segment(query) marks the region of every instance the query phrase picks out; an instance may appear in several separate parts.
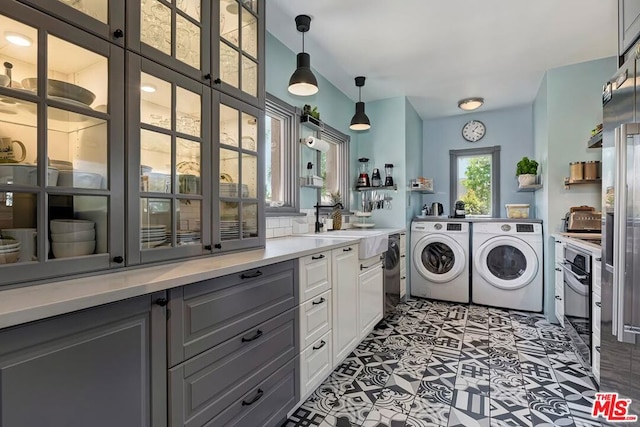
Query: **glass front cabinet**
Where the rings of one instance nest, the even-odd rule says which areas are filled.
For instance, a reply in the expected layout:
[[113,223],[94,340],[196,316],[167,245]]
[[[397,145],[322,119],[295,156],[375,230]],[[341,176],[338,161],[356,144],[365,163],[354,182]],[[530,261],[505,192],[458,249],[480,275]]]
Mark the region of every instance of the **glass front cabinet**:
[[[140,19],[123,28],[124,19],[113,10],[124,4],[123,0],[54,0],[44,2],[7,0],[0,14],[0,195],[0,285],[15,284],[148,263],[168,261],[265,245],[262,166],[264,121],[263,63],[257,62],[264,47],[263,32],[239,29],[236,46],[240,63],[248,58],[255,63],[255,81],[238,70],[237,90],[225,90],[203,77],[219,59],[220,38],[209,23],[222,10],[259,29],[262,2],[226,0],[214,2],[191,0],[144,0],[134,6],[127,2],[127,15],[138,11]],[[150,29],[148,14],[161,14],[163,30]],[[127,45],[111,35],[115,25],[126,34]],[[138,45],[131,47],[128,40],[138,37]],[[189,28],[189,36],[179,35],[183,28]],[[80,19],[76,26],[66,22]]]

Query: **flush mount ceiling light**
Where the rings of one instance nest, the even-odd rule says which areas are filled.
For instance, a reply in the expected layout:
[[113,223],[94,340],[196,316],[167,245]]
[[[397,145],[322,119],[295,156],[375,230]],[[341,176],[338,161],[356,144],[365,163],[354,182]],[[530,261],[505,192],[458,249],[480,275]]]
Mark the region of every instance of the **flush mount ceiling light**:
[[473,98],[468,98],[460,100],[458,103],[458,107],[463,110],[468,111],[476,110],[477,109],[481,107],[484,103],[484,99],[480,97],[471,97]]
[[288,91],[294,95],[305,96],[309,96],[318,92],[318,85],[317,80],[310,67],[310,55],[304,52],[304,35],[310,28],[311,17],[307,15],[298,15],[295,19],[297,30],[302,33],[302,52],[297,54],[297,68],[292,75],[289,82]]
[[141,89],[143,92],[152,93],[156,92],[157,88],[154,85],[150,84],[142,84],[141,87]]
[[370,121],[365,112],[365,103],[361,101],[361,87],[363,87],[365,83],[365,77],[360,76],[355,78],[355,83],[359,90],[359,100],[355,106],[355,114],[351,120],[350,127],[351,130],[361,131],[370,129]]
[[18,46],[24,47],[28,47],[32,45],[32,41],[31,38],[19,33],[8,31],[4,32],[4,38],[11,43]]

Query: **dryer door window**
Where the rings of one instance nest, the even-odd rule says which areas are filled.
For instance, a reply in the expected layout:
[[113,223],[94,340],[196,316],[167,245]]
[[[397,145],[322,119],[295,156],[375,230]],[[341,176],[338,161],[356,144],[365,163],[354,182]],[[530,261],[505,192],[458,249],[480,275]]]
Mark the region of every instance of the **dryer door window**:
[[457,277],[465,270],[466,260],[464,249],[457,241],[446,235],[431,234],[424,237],[419,240],[414,247],[413,252],[413,262],[418,273],[427,280],[434,283],[448,283]]
[[540,263],[537,255],[531,246],[521,239],[509,236],[493,237],[480,246],[474,256],[474,263],[477,271],[490,285],[506,290],[516,290],[529,284],[537,274]]
[[487,266],[489,270],[494,276],[503,280],[515,280],[521,277],[525,272],[527,268],[527,261],[525,256],[522,251],[515,247],[508,245],[501,245],[490,250],[487,256]]

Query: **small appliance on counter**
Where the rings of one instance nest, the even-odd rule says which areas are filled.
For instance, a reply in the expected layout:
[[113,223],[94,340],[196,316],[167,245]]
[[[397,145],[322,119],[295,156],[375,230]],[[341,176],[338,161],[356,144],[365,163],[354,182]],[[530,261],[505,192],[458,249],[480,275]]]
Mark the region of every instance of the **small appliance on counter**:
[[597,233],[601,232],[601,212],[597,212],[593,207],[583,205],[578,207],[571,207],[569,212],[566,214],[565,219],[564,230],[567,232]]
[[386,164],[385,165],[385,172],[386,176],[384,185],[388,187],[393,186],[394,184],[392,173],[394,165],[389,163],[388,163]]
[[444,208],[442,203],[437,202],[433,202],[431,206],[430,216],[442,216],[444,213]]
[[466,218],[465,202],[460,200],[455,201],[454,212],[453,218]]
[[359,163],[359,176],[355,187],[370,187],[371,185],[369,174],[369,159],[364,157],[358,159]]

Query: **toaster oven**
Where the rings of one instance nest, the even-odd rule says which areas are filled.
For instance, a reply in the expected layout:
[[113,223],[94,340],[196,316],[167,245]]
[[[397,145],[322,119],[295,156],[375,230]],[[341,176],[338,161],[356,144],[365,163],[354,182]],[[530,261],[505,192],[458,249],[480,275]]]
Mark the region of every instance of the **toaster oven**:
[[601,233],[601,212],[595,210],[595,208],[586,206],[579,207],[572,207],[565,217],[565,230],[569,232],[584,232]]

